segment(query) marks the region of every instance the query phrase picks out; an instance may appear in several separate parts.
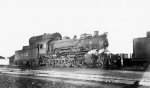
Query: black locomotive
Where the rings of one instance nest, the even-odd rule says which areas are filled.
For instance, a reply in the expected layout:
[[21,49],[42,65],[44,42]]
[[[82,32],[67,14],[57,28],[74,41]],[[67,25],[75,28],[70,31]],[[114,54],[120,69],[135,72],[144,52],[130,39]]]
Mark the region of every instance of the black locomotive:
[[[62,40],[62,37],[60,33],[46,34],[38,36],[31,37],[29,40],[29,46],[24,46],[22,50],[19,50],[15,52],[15,57],[14,61],[15,65],[24,66],[28,65],[29,66],[43,66],[43,65],[47,66],[60,67],[64,67],[64,66],[68,67],[72,66],[76,67],[76,66],[91,65],[93,64],[92,59],[88,58],[88,60],[84,58],[84,55],[89,51],[95,49],[100,49],[98,50],[104,49],[106,50],[109,44],[108,45],[107,33],[101,34],[100,36],[98,31],[95,31],[93,36],[90,34],[83,33],[78,40],[75,35],[73,39],[68,38],[70,37],[64,37]],[[101,63],[100,57],[96,62],[97,66],[101,67],[102,61]]]
[[[150,62],[150,32],[147,32],[147,37],[138,38],[134,38],[133,41],[133,54],[130,54],[130,58],[127,54],[114,54],[108,53],[107,48],[109,45],[107,37],[107,32],[100,35],[98,31],[95,31],[93,36],[90,34],[83,33],[78,40],[76,36],[74,36],[73,40],[68,37],[65,37],[63,39],[60,33],[47,34],[36,36],[31,37],[29,40],[29,46],[23,46],[23,49],[21,50],[16,51],[15,54],[14,64],[20,66],[43,66],[62,67],[69,67],[74,66],[72,67],[92,66],[102,68],[102,67],[111,68],[117,68],[124,67],[129,66],[127,67],[140,66],[146,68],[149,66]],[[97,55],[95,60],[92,56],[88,58],[86,58],[86,54],[91,51],[96,49],[100,50],[104,50],[103,51],[102,53]]]

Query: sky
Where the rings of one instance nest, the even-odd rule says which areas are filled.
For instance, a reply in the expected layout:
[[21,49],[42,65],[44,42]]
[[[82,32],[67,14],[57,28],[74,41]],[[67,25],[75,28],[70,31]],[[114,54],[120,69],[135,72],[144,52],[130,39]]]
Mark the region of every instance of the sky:
[[108,50],[113,53],[133,53],[133,38],[142,37],[146,37],[146,32],[150,30],[150,0],[0,0],[0,52],[0,56],[8,57],[16,53],[14,51],[22,49],[22,46],[29,45],[29,37],[40,35],[46,33],[52,33],[59,32],[63,36],[68,36],[72,38],[75,34],[79,38],[80,34],[86,33],[93,34],[93,32],[98,30],[100,34],[105,33],[103,32],[108,32],[109,47]]

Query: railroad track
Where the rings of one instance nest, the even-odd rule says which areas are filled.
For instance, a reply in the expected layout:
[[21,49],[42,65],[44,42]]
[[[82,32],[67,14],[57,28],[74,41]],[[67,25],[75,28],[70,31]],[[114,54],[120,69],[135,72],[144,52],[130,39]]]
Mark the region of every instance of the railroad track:
[[146,85],[150,84],[150,73],[149,71],[145,72],[135,71],[127,71],[117,70],[113,70],[93,69],[85,69],[73,68],[75,69],[67,68],[49,68],[45,69],[39,68],[38,70],[36,69],[27,69],[23,70],[19,68],[15,67],[17,68],[1,68],[0,71],[1,73],[5,74],[22,75],[27,76],[42,77],[46,77],[50,78],[52,77],[59,78],[63,78],[79,80],[94,81],[106,82],[113,83],[119,83],[132,84],[136,82],[139,82],[140,85]]

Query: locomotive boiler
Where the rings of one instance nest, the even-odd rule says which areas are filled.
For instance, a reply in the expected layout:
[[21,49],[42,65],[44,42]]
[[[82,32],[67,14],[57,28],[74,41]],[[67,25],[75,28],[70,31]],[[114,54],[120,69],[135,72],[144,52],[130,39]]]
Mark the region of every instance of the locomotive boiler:
[[29,46],[24,46],[22,50],[19,50],[15,52],[15,57],[14,61],[16,65],[22,66],[24,65],[35,66],[39,66],[43,65],[57,67],[62,67],[66,66],[67,67],[74,66],[74,67],[83,65],[84,64],[84,60],[83,58],[85,54],[86,53],[91,50],[95,49],[99,49],[99,50],[103,49],[107,49],[108,45],[107,33],[106,33],[99,35],[99,31],[95,31],[93,36],[90,34],[83,33],[78,40],[75,35],[75,37],[72,39],[68,38],[70,37],[64,37],[63,39],[60,33],[46,34],[38,36],[34,36],[29,39]]

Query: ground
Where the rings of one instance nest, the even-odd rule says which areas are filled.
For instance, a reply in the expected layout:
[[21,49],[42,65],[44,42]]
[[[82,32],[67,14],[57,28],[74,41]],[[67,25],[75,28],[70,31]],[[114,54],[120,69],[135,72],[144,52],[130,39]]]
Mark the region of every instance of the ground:
[[[34,87],[28,87],[31,88],[48,88],[46,87],[42,87],[45,85],[49,85],[50,87],[49,83],[53,83],[54,82],[64,86],[67,85],[71,85],[67,88],[80,88],[80,87],[85,88],[89,87],[90,88],[96,88],[94,87],[101,88],[129,88],[134,88],[132,87],[142,88],[144,87],[149,88],[150,86],[147,85],[147,82],[149,85],[150,81],[150,72],[148,71],[129,71],[113,70],[109,70],[94,68],[86,68],[88,69],[82,68],[54,68],[46,67],[48,68],[42,67],[41,67],[37,69],[33,68],[29,70],[30,69],[20,69],[17,67],[1,67],[0,70],[2,74],[0,76],[2,80],[0,80],[1,85],[5,85],[5,81],[9,80],[9,82],[7,83],[6,81],[6,84],[15,84],[12,86],[18,86],[16,87],[10,87],[12,88],[20,88],[20,86],[24,85],[29,84],[29,86],[36,86]],[[61,88],[65,88],[67,87],[58,87]],[[26,81],[28,83],[25,83],[25,79]],[[138,84],[140,84],[140,85],[136,85]],[[9,87],[5,87],[8,88],[10,88]],[[42,82],[37,82],[40,81]],[[14,80],[16,81],[13,81]],[[20,81],[17,81],[18,80]],[[137,84],[136,83],[137,81]],[[42,83],[44,84],[41,84]],[[46,84],[47,83],[49,84]],[[40,86],[41,85],[43,86]]]

